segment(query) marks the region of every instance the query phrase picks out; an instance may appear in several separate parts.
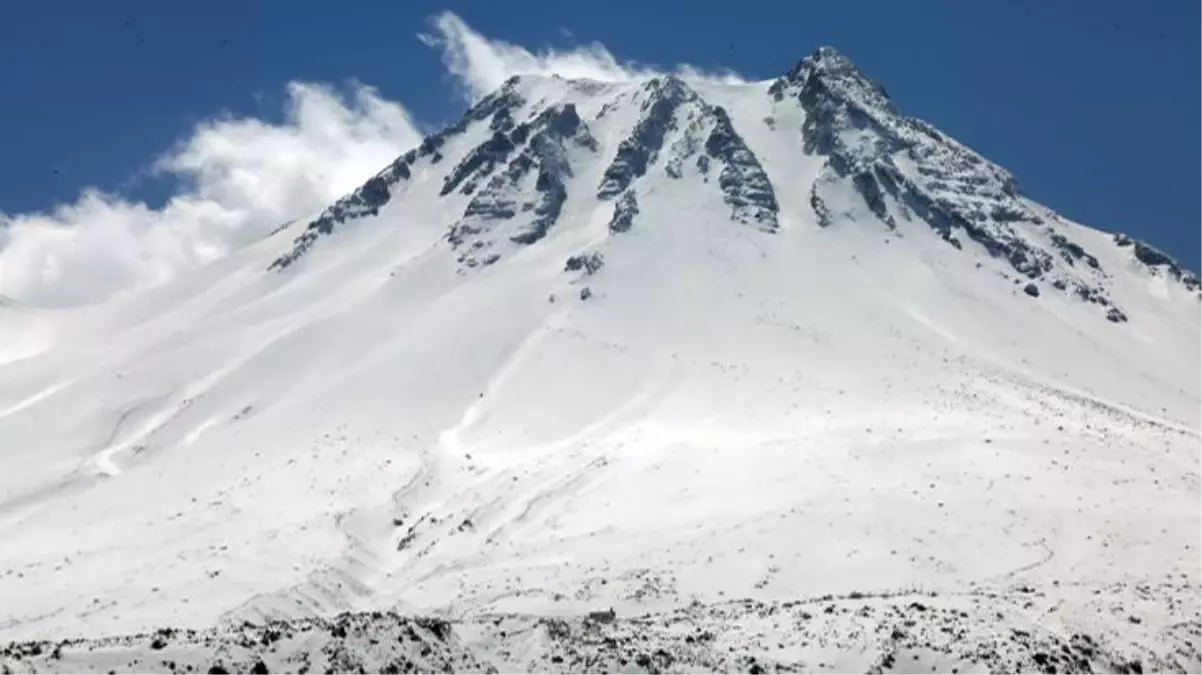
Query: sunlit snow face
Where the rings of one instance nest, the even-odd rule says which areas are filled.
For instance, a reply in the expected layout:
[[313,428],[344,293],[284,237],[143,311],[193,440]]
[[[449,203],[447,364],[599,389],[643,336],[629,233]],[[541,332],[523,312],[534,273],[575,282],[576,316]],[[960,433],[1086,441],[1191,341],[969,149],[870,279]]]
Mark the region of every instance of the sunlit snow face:
[[[104,272],[137,271],[128,283],[174,282],[79,311],[47,312],[0,300],[0,443],[0,542],[0,604],[3,636],[107,634],[386,608],[456,616],[576,614],[613,606],[620,617],[750,597],[767,603],[845,594],[848,627],[860,642],[866,596],[935,588],[950,602],[986,597],[993,617],[1000,597],[1017,597],[1013,614],[1036,624],[1046,610],[1093,621],[1130,578],[1197,580],[1198,302],[1164,265],[1101,232],[1063,220],[967,169],[985,160],[881,106],[851,111],[856,101],[804,97],[789,82],[729,83],[640,75],[632,81],[586,83],[542,76],[517,78],[502,106],[481,98],[471,113],[395,159],[391,138],[405,125],[368,105],[342,102],[268,130],[248,121],[220,127],[196,161],[173,160],[200,181],[190,202],[218,235],[166,240],[163,253]],[[270,207],[273,219],[288,217],[319,163],[348,141],[380,150],[378,166],[337,160],[348,190],[253,246],[259,221],[225,217]],[[41,257],[48,288],[86,295],[84,281],[57,255]],[[1159,615],[1169,627],[1197,613],[1188,603]],[[1126,325],[1108,324],[1101,299],[1131,314]],[[1069,283],[1089,280],[1107,293],[1082,299]],[[475,47],[463,68],[507,52]],[[152,232],[172,207],[138,216]],[[1123,612],[1108,624],[1143,640]],[[839,142],[849,126],[874,142]],[[295,175],[259,151],[301,165]],[[1013,588],[1049,584],[1042,596]],[[521,61],[543,68],[546,54]]]

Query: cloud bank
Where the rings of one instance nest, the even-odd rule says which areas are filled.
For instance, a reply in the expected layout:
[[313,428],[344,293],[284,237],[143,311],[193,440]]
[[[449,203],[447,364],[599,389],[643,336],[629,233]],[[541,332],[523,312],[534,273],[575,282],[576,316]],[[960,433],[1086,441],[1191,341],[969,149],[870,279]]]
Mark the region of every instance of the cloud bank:
[[[354,85],[346,97],[328,85],[295,82],[288,84],[283,123],[275,124],[252,118],[219,118],[198,125],[189,137],[151,165],[152,170],[179,179],[182,189],[159,209],[94,189],[84,189],[75,203],[56,207],[46,213],[0,215],[0,294],[38,307],[67,306],[97,302],[122,292],[162,283],[185,271],[217,259],[255,241],[287,221],[309,216],[358,186],[400,154],[421,142],[417,126],[402,104],[384,99],[370,86]],[[461,94],[471,102],[493,90],[513,75],[535,74],[612,81],[652,77],[664,71],[622,62],[597,42],[560,51],[549,49],[537,52],[480,34],[456,15],[446,11],[432,18],[433,33],[417,37],[442,53],[442,60]],[[672,71],[685,77],[733,82],[742,80],[732,72],[712,73],[680,65]]]
[[60,306],[88,303],[124,290],[162,283],[182,271],[209,262],[254,241],[282,223],[319,209],[352,189],[421,138],[403,106],[383,99],[371,87],[355,86],[349,101],[327,86],[294,82],[288,85],[284,121],[277,125],[250,118],[213,120],[199,125],[187,140],[153,164],[153,170],[178,178],[184,188],[159,209],[87,188],[74,204],[58,206],[48,213],[0,216],[0,293],[36,306]]

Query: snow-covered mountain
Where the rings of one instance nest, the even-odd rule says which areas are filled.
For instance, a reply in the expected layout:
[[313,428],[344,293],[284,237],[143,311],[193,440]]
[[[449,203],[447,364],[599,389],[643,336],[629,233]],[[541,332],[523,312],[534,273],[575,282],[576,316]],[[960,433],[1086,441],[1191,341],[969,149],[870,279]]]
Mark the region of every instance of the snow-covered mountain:
[[[885,92],[838,52],[823,47],[776,80],[738,86],[670,77],[615,83],[518,76],[340,201],[228,258],[172,283],[86,309],[52,312],[0,301],[0,639],[49,639],[379,610],[437,615],[470,623],[499,613],[570,616],[612,607],[619,618],[750,598],[761,604],[934,593],[982,604],[980,631],[1088,635],[1101,653],[1167,668],[1199,668],[1200,280],[1150,245],[1076,224],[1025,198],[1011,174],[924,122],[903,115]],[[757,663],[839,664],[838,654],[890,649],[888,610],[880,621],[822,644],[754,646]],[[521,669],[558,661],[492,661]],[[1120,604],[1099,612],[1100,592]]]

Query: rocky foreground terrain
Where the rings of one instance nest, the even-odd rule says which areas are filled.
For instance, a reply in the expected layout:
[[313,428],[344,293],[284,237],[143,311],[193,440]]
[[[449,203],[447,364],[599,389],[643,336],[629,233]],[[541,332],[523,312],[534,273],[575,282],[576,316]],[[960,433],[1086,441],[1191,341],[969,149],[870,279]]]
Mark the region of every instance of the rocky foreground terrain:
[[[1061,582],[1045,592],[1026,587],[980,588],[957,594],[915,591],[892,594],[859,594],[769,603],[742,599],[714,605],[695,604],[669,612],[620,617],[605,609],[582,616],[487,615],[458,620],[375,612],[199,630],[167,628],[151,633],[98,639],[12,643],[0,648],[0,668],[4,673],[35,672],[307,673],[358,672],[766,672],[972,673],[977,672],[1088,673],[1197,672],[1202,665],[1202,635],[1197,586],[1168,579],[1159,584],[1084,586]],[[1159,644],[1159,651],[1140,645]]]

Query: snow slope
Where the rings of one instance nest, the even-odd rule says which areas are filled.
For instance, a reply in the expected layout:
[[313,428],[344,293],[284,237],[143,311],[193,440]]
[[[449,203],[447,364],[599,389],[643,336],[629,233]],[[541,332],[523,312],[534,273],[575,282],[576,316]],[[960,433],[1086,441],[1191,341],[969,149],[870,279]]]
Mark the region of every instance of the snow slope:
[[[1102,620],[1085,610],[1097,589],[1167,583],[1196,597],[1157,605],[1167,624],[1199,625],[1199,280],[1147,245],[1075,224],[1024,198],[1010,175],[926,124],[906,117],[843,56],[824,47],[776,81],[725,86],[667,78],[618,84],[518,77],[342,201],[220,262],[161,287],[80,311],[47,311],[0,303],[0,639],[48,639],[383,609],[465,618],[496,612],[572,614],[612,605],[620,616],[742,597],[770,601],[834,594],[1072,585],[1058,606],[1066,629]],[[1172,639],[1142,630],[1140,644]]]

